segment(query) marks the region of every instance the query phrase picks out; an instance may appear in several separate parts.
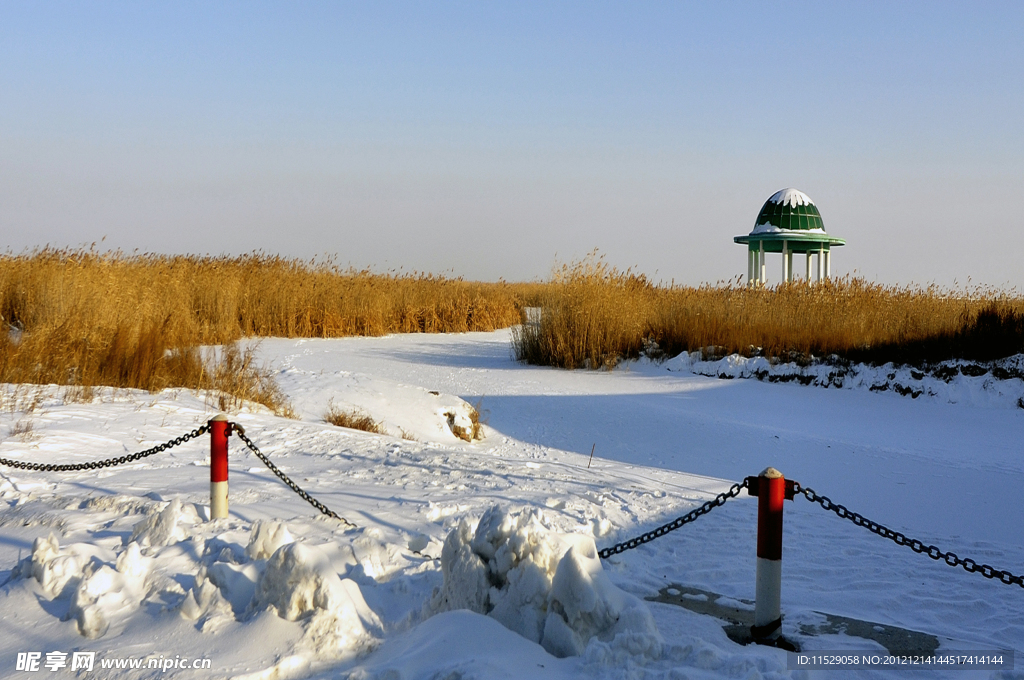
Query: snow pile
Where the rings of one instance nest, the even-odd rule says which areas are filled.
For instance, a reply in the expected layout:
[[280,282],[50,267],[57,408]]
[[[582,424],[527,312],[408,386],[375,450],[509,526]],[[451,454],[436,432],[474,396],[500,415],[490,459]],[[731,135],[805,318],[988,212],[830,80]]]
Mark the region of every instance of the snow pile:
[[[376,646],[383,629],[377,615],[367,606],[359,587],[353,580],[339,578],[334,562],[323,548],[295,540],[284,524],[278,521],[257,521],[252,524],[246,549],[237,553],[217,538],[206,542],[207,551],[218,554],[213,562],[199,569],[194,584],[179,605],[180,616],[195,623],[202,632],[214,633],[231,623],[251,620],[269,611],[283,620],[301,622],[303,645],[313,658],[331,659],[365,651]],[[348,544],[331,546],[345,564],[356,564],[354,548]]]
[[[206,568],[201,568],[196,575],[194,584],[179,605],[179,611],[182,617],[188,620],[197,622],[197,628],[203,632],[214,632],[220,627],[234,619],[232,606],[229,600],[222,595],[221,588],[210,575]],[[223,586],[230,582],[223,579],[216,579],[221,581]]]
[[[460,396],[442,391],[436,386],[409,385],[403,377],[389,379],[352,370],[324,371],[324,360],[336,345],[329,339],[302,339],[295,341],[301,352],[280,362],[282,367],[276,377],[298,414],[306,420],[320,421],[332,407],[339,411],[366,415],[378,423],[387,435],[425,442],[449,444],[474,440],[463,433],[472,433],[477,410]],[[358,343],[366,338],[352,338]]]
[[482,438],[478,425],[479,415],[476,409],[460,399],[454,405],[437,409],[436,413],[444,418],[447,426],[452,435],[463,441],[471,441]]
[[429,606],[435,612],[464,609],[488,615],[524,637],[538,643],[555,656],[564,657],[584,654],[591,645],[604,645],[613,650],[656,660],[661,655],[662,639],[645,604],[614,586],[603,571],[592,537],[558,533],[546,527],[541,512],[533,510],[514,515],[495,505],[474,525],[464,519],[449,533],[443,548],[441,562],[444,584],[433,595]]
[[[134,525],[128,545],[111,549],[79,542],[62,548],[55,534],[35,539],[31,555],[20,562],[12,572],[12,578],[36,581],[42,597],[67,603],[63,620],[76,622],[78,634],[91,639],[105,636],[111,628],[121,629],[146,600],[161,600],[170,593],[180,615],[203,633],[215,633],[270,611],[285,620],[302,622],[302,645],[310,658],[333,659],[374,648],[383,630],[377,615],[368,607],[356,582],[340,578],[328,554],[322,548],[296,542],[283,522],[269,520],[253,522],[246,547],[231,542],[232,530],[220,537],[202,538],[195,507],[175,499]],[[363,535],[351,545],[332,546],[346,564],[358,564],[357,552],[370,570],[384,571],[387,554],[377,537]],[[163,564],[163,568],[189,554],[200,558],[193,586],[186,591],[165,575],[155,572],[154,565]]]
[[367,605],[357,584],[350,579],[341,579],[335,572],[327,555],[317,547],[295,542],[284,545],[272,555],[257,586],[253,601],[253,608],[259,610],[273,607],[282,618],[292,621],[309,618],[306,637],[315,645],[318,655],[328,655],[364,650],[376,644],[374,633],[380,634],[382,628],[378,617]]
[[82,571],[82,562],[76,554],[67,552],[61,553],[58,540],[51,532],[47,538],[38,537],[34,541],[31,555],[20,563],[13,573],[13,577],[35,578],[45,595],[50,598],[59,598],[70,580],[80,579]]
[[72,596],[67,618],[76,620],[80,634],[88,638],[97,638],[106,634],[112,620],[127,618],[139,605],[146,594],[146,577],[149,571],[149,560],[142,556],[139,545],[133,541],[117,558],[115,568],[105,564],[89,563],[77,588]]
[[173,544],[185,539],[190,532],[187,527],[182,525],[193,526],[201,522],[193,504],[183,505],[180,499],[176,498],[171,501],[161,510],[151,515],[134,527],[130,540],[137,542],[144,547],[161,547]]
[[51,533],[48,537],[35,539],[31,555],[20,563],[12,573],[12,578],[32,578],[38,583],[43,595],[52,600],[70,601],[64,620],[76,620],[79,634],[90,639],[101,637],[106,633],[112,622],[127,618],[145,597],[149,588],[148,577],[150,569],[149,560],[142,556],[139,544],[131,542],[112,563],[103,559],[113,557],[108,551],[86,544],[75,544],[62,549],[55,535]]
[[276,521],[267,521],[257,520],[252,526],[249,541],[246,548],[246,553],[249,558],[254,560],[267,559],[283,545],[294,542],[293,538],[283,523]]
[[886,364],[879,366],[849,363],[834,357],[829,360],[814,360],[809,364],[773,361],[765,357],[743,357],[735,353],[720,359],[705,360],[703,351],[684,352],[665,363],[666,370],[726,379],[753,378],[768,382],[792,382],[826,388],[865,389],[875,392],[893,392],[916,399],[925,396],[949,403],[965,403],[977,406],[1004,408],[1024,408],[1024,354],[992,362],[975,362],[960,360],[946,361],[924,369]]

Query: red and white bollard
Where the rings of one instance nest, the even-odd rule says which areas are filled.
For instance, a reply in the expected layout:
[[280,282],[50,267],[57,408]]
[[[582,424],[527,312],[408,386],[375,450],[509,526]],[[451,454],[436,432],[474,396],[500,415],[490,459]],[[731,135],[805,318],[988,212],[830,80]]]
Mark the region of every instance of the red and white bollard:
[[785,479],[781,472],[769,466],[759,476],[748,478],[748,494],[758,497],[758,517],[756,593],[754,624],[751,630],[754,640],[770,643],[778,638],[781,630],[781,588],[783,505],[785,500],[792,500],[794,496],[794,483]]
[[220,414],[211,419],[208,423],[210,435],[210,451],[211,501],[210,520],[228,517],[228,440],[230,432],[230,424],[226,416]]
[[781,626],[781,588],[783,505],[785,494],[785,479],[778,470],[769,467],[759,475],[757,556],[755,618],[753,632],[755,638],[774,638],[778,636]]

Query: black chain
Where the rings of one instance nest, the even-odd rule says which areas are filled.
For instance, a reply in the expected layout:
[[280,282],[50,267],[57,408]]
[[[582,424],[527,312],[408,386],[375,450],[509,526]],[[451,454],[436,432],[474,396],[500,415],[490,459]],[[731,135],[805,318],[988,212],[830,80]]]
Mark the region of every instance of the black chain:
[[410,549],[409,552],[420,557],[430,561],[437,562],[441,561],[441,557],[434,557],[428,554],[415,550]]
[[863,527],[878,535],[891,540],[898,545],[910,547],[914,552],[925,554],[935,560],[941,560],[953,567],[960,566],[969,573],[980,573],[987,578],[996,579],[1008,585],[1016,584],[1024,588],[1024,576],[1015,575],[1005,570],[998,570],[987,564],[980,564],[969,558],[961,558],[951,552],[944,552],[934,545],[926,545],[918,540],[909,538],[900,532],[892,530],[849,510],[845,506],[835,503],[827,497],[819,495],[809,488],[802,487],[796,482],[795,491],[805,496],[809,501],[817,503],[824,509],[835,513],[838,517],[849,520],[858,526]]
[[322,503],[303,490],[269,460],[244,433],[240,426],[234,423],[229,423],[229,432],[234,431],[244,444],[279,478],[297,494],[322,513],[340,521],[349,527],[356,528],[356,525],[329,509]]
[[65,464],[59,465],[21,462],[0,458],[0,465],[26,470],[39,471],[55,471],[60,472],[99,469],[136,461],[185,443],[204,434],[209,431],[208,425],[203,425],[190,432],[146,450],[133,454],[94,462],[75,464]]
[[705,503],[699,507],[669,523],[627,541],[599,551],[598,554],[601,559],[606,559],[613,555],[632,549],[661,537],[670,532],[675,530],[707,513],[711,510],[724,504],[729,500],[739,495],[742,490],[749,485],[745,479],[742,483],[733,484],[728,491],[719,494],[713,499]]

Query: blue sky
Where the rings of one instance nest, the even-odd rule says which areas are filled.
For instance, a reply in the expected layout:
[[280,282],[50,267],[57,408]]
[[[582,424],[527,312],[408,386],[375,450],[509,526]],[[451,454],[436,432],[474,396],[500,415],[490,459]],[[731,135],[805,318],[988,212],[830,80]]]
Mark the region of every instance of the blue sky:
[[[15,252],[47,244],[76,246],[102,240],[102,248],[178,253],[242,253],[257,250],[305,258],[327,253],[358,267],[446,272],[482,280],[545,278],[554,262],[576,259],[597,247],[612,263],[683,283],[713,282],[745,273],[745,254],[731,237],[749,231],[764,200],[778,189],[795,186],[816,200],[829,232],[850,243],[833,255],[834,274],[852,273],[885,283],[974,283],[1019,287],[1024,256],[1024,5],[1017,3],[438,3],[0,3],[0,245]],[[777,280],[781,263],[769,259],[769,278]]]

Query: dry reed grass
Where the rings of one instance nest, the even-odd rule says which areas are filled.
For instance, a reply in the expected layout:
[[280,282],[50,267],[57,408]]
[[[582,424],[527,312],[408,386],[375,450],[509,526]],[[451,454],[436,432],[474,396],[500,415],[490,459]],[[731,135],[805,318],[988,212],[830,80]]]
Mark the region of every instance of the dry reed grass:
[[884,286],[850,278],[813,284],[796,283],[751,290],[737,281],[697,287],[655,286],[642,275],[614,269],[593,256],[556,270],[542,298],[543,313],[539,323],[525,324],[513,330],[513,351],[519,361],[570,368],[611,366],[622,359],[647,355],[666,356],[699,349],[718,356],[734,353],[800,360],[831,355],[873,363],[892,362],[917,365],[954,358],[990,360],[1024,351],[1024,299],[989,288],[966,293],[935,288]]
[[0,332],[0,382],[70,385],[83,388],[104,385],[155,390],[173,386],[220,390],[232,400],[255,400],[281,413],[288,410],[267,369],[256,365],[253,355],[235,348],[214,358],[200,354],[199,346],[228,344],[250,336],[330,337],[408,332],[459,332],[494,329],[515,324],[530,287],[503,283],[475,283],[429,275],[380,274],[341,269],[330,262],[302,262],[257,253],[239,257],[164,256],[46,249],[25,254],[0,256],[0,321],[9,332]]
[[[330,262],[302,262],[257,253],[239,257],[166,256],[45,249],[21,255],[0,255],[0,345],[0,383],[64,384],[71,399],[91,400],[93,386],[113,386],[155,390],[176,386],[216,391],[222,408],[236,408],[244,401],[257,401],[286,416],[291,411],[267,367],[257,365],[252,347],[244,351],[231,343],[252,336],[329,337],[394,333],[487,331],[518,324],[525,306],[544,307],[540,323],[515,327],[513,341],[515,357],[526,362],[571,368],[609,366],[624,358],[701,349],[792,358],[835,354],[855,360],[920,364],[949,358],[990,359],[1024,351],[1024,299],[995,290],[949,291],[935,288],[887,287],[852,278],[812,285],[793,284],[750,290],[737,281],[697,288],[655,285],[642,275],[611,268],[595,257],[563,266],[544,284],[477,283],[422,274],[381,274],[340,268]],[[224,352],[202,354],[203,345],[228,345]]]
[[343,411],[331,403],[328,408],[323,417],[324,421],[336,426],[360,430],[376,434],[387,434],[386,430],[381,422],[373,420],[369,415],[363,414],[353,411]]
[[9,437],[27,441],[33,437],[34,431],[34,426],[31,420],[25,419],[21,419],[12,426],[9,431]]
[[456,422],[456,412],[450,411],[445,413],[449,428],[453,435],[464,441],[469,442],[483,439],[483,424],[480,413],[480,401],[472,407],[469,414],[470,428],[463,427]]

